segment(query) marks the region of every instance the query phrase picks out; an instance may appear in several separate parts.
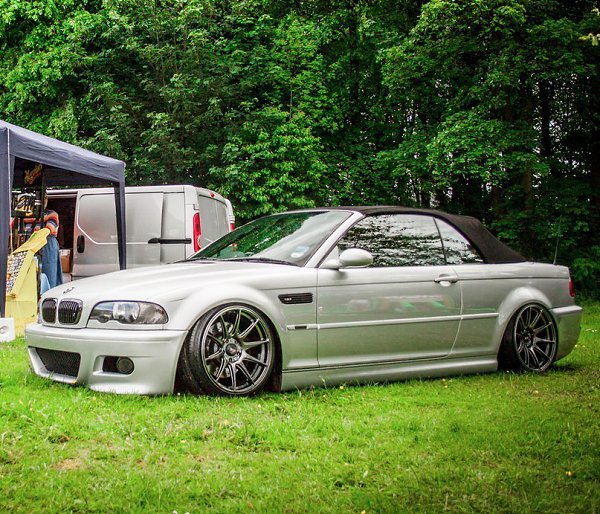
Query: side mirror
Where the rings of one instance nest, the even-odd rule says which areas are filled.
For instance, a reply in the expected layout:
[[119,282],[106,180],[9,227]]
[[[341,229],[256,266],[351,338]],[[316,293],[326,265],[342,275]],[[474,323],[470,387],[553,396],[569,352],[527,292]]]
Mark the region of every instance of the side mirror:
[[371,265],[373,261],[373,257],[371,253],[365,250],[356,248],[350,248],[341,253],[338,259],[330,259],[324,262],[321,268],[324,269],[332,269],[337,270],[345,268],[356,268],[365,267]]

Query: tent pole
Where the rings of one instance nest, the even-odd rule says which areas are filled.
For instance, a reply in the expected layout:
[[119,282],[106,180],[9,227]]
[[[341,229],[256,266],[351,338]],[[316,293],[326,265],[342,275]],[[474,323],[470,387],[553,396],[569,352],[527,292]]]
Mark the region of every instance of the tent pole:
[[9,228],[11,209],[12,176],[14,165],[14,158],[11,158],[10,151],[9,131],[0,129],[0,317],[5,317],[6,294],[6,283],[8,252],[9,238]]
[[126,225],[125,199],[125,185],[123,181],[118,183],[115,183],[114,188],[116,213],[117,233],[118,246],[119,264],[120,269],[122,270],[126,268]]

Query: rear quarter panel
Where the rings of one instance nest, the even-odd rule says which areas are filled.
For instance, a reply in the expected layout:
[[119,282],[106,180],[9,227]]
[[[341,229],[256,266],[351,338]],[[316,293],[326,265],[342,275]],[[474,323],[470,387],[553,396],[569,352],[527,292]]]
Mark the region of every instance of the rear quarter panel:
[[527,262],[511,264],[471,264],[452,267],[458,275],[462,294],[462,312],[463,316],[455,344],[452,350],[451,356],[464,356],[488,354],[497,354],[503,336],[510,319],[520,307],[530,303],[540,304],[549,309],[574,305],[574,300],[569,293],[569,272],[567,267],[538,263]]

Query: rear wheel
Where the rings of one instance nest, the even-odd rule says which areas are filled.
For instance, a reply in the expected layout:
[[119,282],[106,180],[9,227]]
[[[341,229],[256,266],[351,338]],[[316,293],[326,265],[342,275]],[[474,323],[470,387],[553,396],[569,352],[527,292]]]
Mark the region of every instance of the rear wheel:
[[275,339],[269,323],[265,317],[252,307],[241,305],[227,305],[211,310],[198,321],[183,348],[179,365],[181,378],[185,387],[195,393],[206,393],[237,396],[254,394],[263,388],[271,375],[275,359]]
[[548,369],[554,360],[558,345],[556,328],[553,320],[547,309],[537,304],[531,304],[523,307],[515,314],[508,326],[499,351],[499,363],[502,368],[518,371],[529,371],[542,372]]

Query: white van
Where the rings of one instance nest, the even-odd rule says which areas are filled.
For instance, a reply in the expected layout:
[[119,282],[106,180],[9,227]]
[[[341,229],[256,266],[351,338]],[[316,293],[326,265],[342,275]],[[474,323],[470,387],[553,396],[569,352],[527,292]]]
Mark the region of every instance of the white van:
[[[186,185],[125,187],[126,218],[127,268],[155,265],[184,259],[235,228],[235,220],[231,203],[216,192],[207,189]],[[114,190],[110,188],[85,188],[79,189],[47,190],[48,208],[56,211],[59,215],[60,225],[58,237],[65,280],[81,278],[119,270]]]

